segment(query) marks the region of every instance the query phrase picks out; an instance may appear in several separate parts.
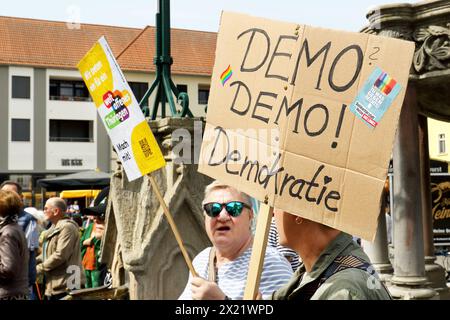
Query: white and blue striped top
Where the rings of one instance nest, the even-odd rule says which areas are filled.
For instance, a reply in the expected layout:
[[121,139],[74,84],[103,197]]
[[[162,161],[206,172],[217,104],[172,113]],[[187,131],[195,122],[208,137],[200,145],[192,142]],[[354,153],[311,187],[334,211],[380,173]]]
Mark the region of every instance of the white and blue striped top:
[[269,232],[268,239],[268,246],[271,246],[277,249],[281,255],[285,257],[290,263],[294,272],[298,269],[301,263],[298,254],[293,250],[289,248],[283,246],[279,244],[279,235],[274,218],[272,218],[272,220]]
[[[246,284],[251,253],[252,248],[250,246],[243,254],[236,259],[230,262],[224,264],[218,269],[216,281],[221,289],[229,298],[238,300],[243,299],[244,292]],[[273,247],[267,246],[259,290],[263,296],[263,299],[268,299],[274,291],[286,284],[291,277],[293,273],[292,269],[288,261]],[[211,248],[210,246],[198,254],[193,261],[193,265],[199,276],[208,280],[208,272],[209,256]],[[192,275],[189,274],[188,282],[182,294],[180,295],[179,300],[192,300],[191,283]]]

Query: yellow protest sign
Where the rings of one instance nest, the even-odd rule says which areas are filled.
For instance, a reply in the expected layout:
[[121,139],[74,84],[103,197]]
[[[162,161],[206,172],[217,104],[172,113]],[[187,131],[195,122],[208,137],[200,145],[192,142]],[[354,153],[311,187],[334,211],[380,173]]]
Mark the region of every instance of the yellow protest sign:
[[122,72],[105,38],[101,37],[98,41],[83,58],[78,64],[78,68],[94,101],[94,103],[127,175],[129,182],[140,177],[165,166],[165,161],[157,142],[152,133],[135,97]]

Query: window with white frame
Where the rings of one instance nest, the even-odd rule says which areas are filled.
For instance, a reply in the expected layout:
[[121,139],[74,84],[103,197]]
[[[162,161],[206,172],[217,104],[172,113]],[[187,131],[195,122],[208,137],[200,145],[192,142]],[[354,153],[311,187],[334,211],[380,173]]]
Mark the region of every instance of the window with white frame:
[[26,99],[30,99],[30,77],[26,76],[17,76],[13,75],[12,78],[12,98]]
[[204,105],[208,103],[209,94],[210,90],[210,86],[205,84],[199,84],[198,87],[198,104]]
[[446,152],[446,143],[445,134],[440,134],[438,135],[438,139],[439,147],[438,145],[439,150],[439,154],[445,154]]
[[176,86],[179,92],[182,93],[182,92],[187,93],[188,91],[188,86],[184,84],[177,84]]
[[[138,104],[141,101],[148,89],[148,83],[142,82],[129,82],[130,87],[132,90],[134,95],[137,100]],[[143,102],[142,106],[148,106],[148,99],[147,99]]]
[[49,86],[49,95],[50,93],[49,100],[76,101],[83,101],[85,102],[92,101],[88,90],[85,84],[82,80],[54,79],[50,79]]
[[89,120],[69,120],[51,119],[49,127],[49,141],[54,142],[93,142],[93,121]]
[[11,119],[11,141],[18,142],[16,141],[26,142],[30,141],[30,119]]

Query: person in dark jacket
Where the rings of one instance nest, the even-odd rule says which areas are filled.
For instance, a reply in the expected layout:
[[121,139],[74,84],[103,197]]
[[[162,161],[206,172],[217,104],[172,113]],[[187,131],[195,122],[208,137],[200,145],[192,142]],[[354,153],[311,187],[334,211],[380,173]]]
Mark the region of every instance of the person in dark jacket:
[[[29,213],[25,211],[22,207],[19,213],[17,222],[22,229],[25,234],[26,239],[29,252],[28,279],[28,283],[31,301],[37,299],[35,292],[36,272],[36,252],[39,247],[39,235],[37,227],[37,220]],[[16,182],[10,180],[6,180],[0,185],[0,189],[3,190],[16,192],[22,200],[22,186]]]
[[28,299],[28,265],[29,253],[26,239],[23,231],[17,222],[19,213],[22,207],[22,202],[17,193],[10,191],[0,190],[0,300],[24,300]]

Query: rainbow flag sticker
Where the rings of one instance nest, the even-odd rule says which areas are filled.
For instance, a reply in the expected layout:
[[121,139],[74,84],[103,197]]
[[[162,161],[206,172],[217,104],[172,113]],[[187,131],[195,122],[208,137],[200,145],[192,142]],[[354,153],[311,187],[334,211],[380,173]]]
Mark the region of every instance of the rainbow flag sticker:
[[223,86],[224,86],[226,82],[230,79],[233,73],[230,64],[227,68],[220,76],[221,81]]
[[374,86],[380,90],[383,94],[388,95],[392,90],[396,84],[397,82],[386,73],[382,71],[382,73],[377,79],[374,84]]
[[393,103],[401,88],[400,84],[392,77],[378,67],[376,67],[365,82],[361,90],[360,90],[350,106],[350,111],[352,112],[370,128],[373,129],[377,127],[385,114]]

